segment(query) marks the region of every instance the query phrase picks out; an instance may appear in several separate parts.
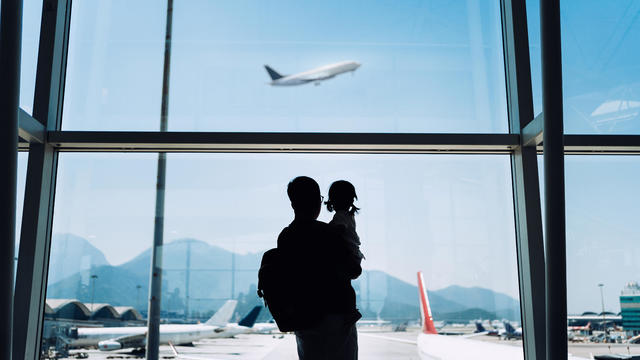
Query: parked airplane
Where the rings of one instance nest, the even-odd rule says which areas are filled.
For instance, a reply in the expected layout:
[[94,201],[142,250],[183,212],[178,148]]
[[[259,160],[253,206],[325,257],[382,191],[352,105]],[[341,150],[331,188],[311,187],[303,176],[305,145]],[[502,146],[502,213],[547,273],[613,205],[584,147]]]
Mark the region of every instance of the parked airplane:
[[[73,335],[68,339],[70,347],[76,348],[85,347],[98,347],[102,350],[114,350],[129,347],[143,346],[146,339],[147,327],[106,327],[104,328],[79,328],[72,332]],[[179,338],[174,343],[187,343],[210,335],[227,324],[234,312],[237,304],[237,300],[228,300],[208,321],[203,324],[164,324],[160,325],[161,340],[166,343],[168,335]]]
[[267,65],[264,66],[271,79],[270,85],[275,86],[291,86],[304,84],[313,82],[317,85],[319,85],[321,81],[330,79],[340,74],[348,72],[353,72],[361,66],[360,63],[353,61],[345,61],[336,63],[319,67],[303,72],[291,75],[282,75]]
[[[419,356],[423,359],[458,360],[459,359],[524,359],[522,347],[471,339],[472,337],[484,334],[483,332],[461,336],[451,336],[439,335],[435,327],[424,283],[422,272],[418,272],[418,285],[420,300],[420,307],[422,318],[422,331],[419,335],[417,341]],[[573,360],[582,359],[568,355],[568,358]]]
[[273,321],[262,323],[256,323],[251,329],[250,333],[261,334],[270,334],[274,332],[279,332],[279,330],[276,323],[272,320]]
[[211,338],[229,338],[241,334],[250,333],[255,324],[257,318],[259,314],[262,309],[262,306],[255,306],[240,322],[228,324],[221,328],[216,330],[214,335],[208,337]]
[[[230,324],[219,326],[203,325],[199,324],[191,325],[173,325],[169,324],[165,325],[160,325],[160,344],[168,344],[169,342],[177,344],[188,344],[194,341],[207,338],[219,338],[230,337],[244,332],[254,324],[258,314],[262,307],[257,305],[239,324]],[[141,333],[139,331],[98,342],[98,348],[102,351],[109,351],[128,348],[140,348],[146,346],[146,328],[135,328],[145,330]],[[228,325],[235,325],[230,327]]]
[[515,329],[509,322],[506,321],[502,324],[504,324],[504,329],[501,329],[498,334],[499,335],[501,339],[505,340],[516,339],[522,339],[522,328]]

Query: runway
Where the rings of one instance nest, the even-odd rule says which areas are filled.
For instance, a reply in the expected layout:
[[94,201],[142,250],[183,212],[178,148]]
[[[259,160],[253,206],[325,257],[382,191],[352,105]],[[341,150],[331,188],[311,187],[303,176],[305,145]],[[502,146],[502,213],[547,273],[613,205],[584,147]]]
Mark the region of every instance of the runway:
[[[195,342],[193,346],[176,346],[179,356],[175,356],[169,346],[160,346],[160,355],[162,359],[174,359],[179,360],[183,357],[187,360],[226,360],[230,359],[255,360],[297,360],[295,336],[290,334],[264,335],[250,334],[252,335],[239,335],[235,338],[225,339],[207,339]],[[400,359],[413,360],[419,360],[416,342],[418,331],[399,332],[381,331],[360,331],[358,335],[359,347],[359,359],[366,360]],[[578,344],[569,344],[569,354],[589,359],[591,355],[614,354],[625,354],[640,355],[640,345],[612,344]],[[88,354],[90,359],[131,359],[142,358],[125,351],[102,352],[98,350],[73,350],[71,354],[81,352]],[[483,336],[476,336],[474,340],[481,341],[497,342],[507,346],[522,347],[522,340],[501,340],[497,337]]]
[[[297,360],[295,336],[290,334],[282,335],[239,335],[235,338],[229,339],[207,339],[195,342],[193,346],[176,346],[179,355],[190,359],[198,359],[225,360],[229,359],[256,360]],[[417,333],[401,333],[385,332],[383,333],[359,333],[359,358],[375,360],[390,359],[398,359],[419,360],[415,343]],[[125,351],[102,352],[98,350],[75,350],[71,353],[83,352],[88,354],[90,359],[134,359],[140,357]],[[160,355],[162,359],[174,359],[179,360],[168,346],[162,345],[160,349]],[[397,338],[401,341],[392,341]]]

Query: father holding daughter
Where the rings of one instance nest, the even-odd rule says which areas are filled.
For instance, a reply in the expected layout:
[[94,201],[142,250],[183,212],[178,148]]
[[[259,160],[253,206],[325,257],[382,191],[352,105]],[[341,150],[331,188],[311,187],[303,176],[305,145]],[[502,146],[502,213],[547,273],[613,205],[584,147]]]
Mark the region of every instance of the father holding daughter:
[[360,242],[355,229],[354,215],[358,209],[353,203],[357,197],[353,185],[346,181],[337,181],[331,186],[326,204],[329,211],[337,211],[330,224],[318,221],[323,199],[316,181],[308,177],[301,176],[295,178],[288,184],[287,193],[294,211],[294,219],[290,225],[282,230],[278,238],[277,248],[282,255],[281,260],[290,271],[295,279],[297,297],[304,302],[305,314],[295,329],[298,355],[300,360],[327,359],[358,359],[357,334],[355,324],[361,315],[356,308],[355,293],[350,281],[357,278],[361,273],[360,261],[364,258],[359,249]]

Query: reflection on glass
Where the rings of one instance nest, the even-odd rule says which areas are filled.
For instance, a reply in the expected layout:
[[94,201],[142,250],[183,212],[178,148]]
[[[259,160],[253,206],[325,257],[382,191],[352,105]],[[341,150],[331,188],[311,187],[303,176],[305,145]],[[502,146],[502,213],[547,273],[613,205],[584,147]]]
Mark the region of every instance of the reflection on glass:
[[575,133],[640,134],[640,77],[636,60],[638,53],[638,40],[640,36],[640,24],[637,20],[640,5],[638,1],[627,0],[623,1],[590,2],[587,7],[583,1],[562,1],[561,6],[563,81],[565,124],[566,133]]
[[542,94],[541,63],[540,32],[540,5],[539,0],[526,0],[526,5],[528,32],[530,59],[531,72],[532,90],[534,110],[534,117],[542,112]]
[[[14,275],[16,274],[18,259],[20,239],[20,233],[21,229],[25,189],[27,168],[28,152],[19,152],[18,155],[17,182],[16,212],[15,248],[15,260]],[[14,280],[15,282],[15,275]]]
[[[198,0],[176,2],[174,6],[169,117],[169,130],[233,131],[380,132],[507,132],[507,122],[499,3],[470,1],[444,4],[438,1],[426,1],[401,5],[366,1],[349,2],[327,1],[318,4],[283,1],[268,4],[242,1],[215,2]],[[160,106],[165,9],[163,2],[74,2],[64,120],[64,129],[117,130],[157,130]],[[361,65],[357,70],[332,77],[333,72],[324,70],[300,77],[302,85],[275,87],[264,65],[268,65],[281,75],[296,74],[341,61],[354,61]]]
[[42,7],[42,0],[24,0],[23,4],[22,27],[22,38],[20,96],[20,107],[30,114],[32,114],[33,108],[37,62],[39,43],[41,19]]
[[[286,193],[287,182],[301,173],[317,179],[325,196],[331,181],[347,179],[356,186],[361,212],[355,217],[365,259],[363,276],[353,282],[362,315],[361,331],[383,331],[393,335],[393,329],[408,329],[399,336],[416,341],[420,316],[416,272],[423,271],[436,323],[441,332],[471,332],[476,329],[473,320],[482,320],[488,329],[501,328],[505,319],[518,328],[520,319],[509,156],[387,155],[205,154],[168,154],[163,259],[162,319],[168,323],[205,322],[230,299],[238,300],[230,321],[238,321],[262,301],[256,295],[257,272],[262,252],[275,246],[278,233],[291,222],[293,215]],[[71,308],[88,324],[122,327],[122,321],[106,310],[101,315],[80,311],[86,308],[98,310],[109,304],[117,308],[131,306],[145,317],[148,291],[155,193],[156,154],[83,154],[61,153],[47,297],[54,320],[57,309]],[[361,357],[399,350],[393,344],[384,350],[365,338],[360,344]],[[251,335],[245,340],[258,347],[275,339]],[[295,353],[295,346],[287,340],[277,350],[290,355]],[[269,312],[263,309],[256,322],[269,322]],[[320,220],[328,221],[332,215],[323,209]],[[204,346],[212,340],[199,340],[195,347]],[[127,324],[144,324],[144,320],[128,320]],[[414,356],[415,346],[402,349]],[[78,299],[75,305],[64,299]],[[514,340],[508,346],[522,346]]]
[[74,1],[72,5],[71,23],[62,128],[72,130],[158,130],[159,125],[163,60],[166,14],[166,1],[143,0],[134,2],[123,0],[99,0],[95,1]]
[[[640,172],[640,159],[630,156],[568,156],[566,161],[567,265],[567,286],[570,339],[592,342],[620,342],[639,333],[638,312],[640,301],[637,285],[640,266],[637,260],[640,254],[637,244],[640,232],[635,225],[640,206],[637,200],[640,196],[635,180]],[[640,345],[613,344],[599,349],[590,348],[594,355],[608,353],[640,355]]]

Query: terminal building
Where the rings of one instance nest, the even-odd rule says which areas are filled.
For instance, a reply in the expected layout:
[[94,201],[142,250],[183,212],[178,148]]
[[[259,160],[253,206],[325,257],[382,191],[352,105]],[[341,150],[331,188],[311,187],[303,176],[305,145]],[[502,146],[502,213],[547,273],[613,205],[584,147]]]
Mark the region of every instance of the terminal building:
[[109,304],[96,303],[92,304],[83,303],[75,299],[46,299],[45,308],[45,319],[49,320],[85,322],[89,323],[96,322],[105,326],[134,326],[146,323],[141,315],[135,308],[128,306],[113,306]]
[[620,302],[623,328],[629,333],[636,336],[640,331],[640,287],[637,282],[631,282],[621,291]]

